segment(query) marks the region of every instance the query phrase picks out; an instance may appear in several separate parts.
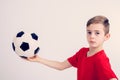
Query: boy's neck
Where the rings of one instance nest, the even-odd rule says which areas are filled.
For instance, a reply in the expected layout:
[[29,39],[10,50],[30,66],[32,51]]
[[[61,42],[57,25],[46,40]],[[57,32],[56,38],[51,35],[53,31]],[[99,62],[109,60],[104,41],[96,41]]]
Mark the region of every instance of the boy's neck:
[[94,55],[98,52],[104,49],[101,47],[97,48],[89,48],[89,50],[87,54],[87,57],[93,56]]

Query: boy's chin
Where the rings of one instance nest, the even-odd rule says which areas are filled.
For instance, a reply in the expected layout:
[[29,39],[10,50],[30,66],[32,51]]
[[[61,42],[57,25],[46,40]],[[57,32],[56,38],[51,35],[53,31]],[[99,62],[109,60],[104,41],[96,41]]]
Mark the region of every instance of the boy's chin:
[[98,47],[94,45],[93,47],[93,45],[88,47],[93,48],[98,48]]

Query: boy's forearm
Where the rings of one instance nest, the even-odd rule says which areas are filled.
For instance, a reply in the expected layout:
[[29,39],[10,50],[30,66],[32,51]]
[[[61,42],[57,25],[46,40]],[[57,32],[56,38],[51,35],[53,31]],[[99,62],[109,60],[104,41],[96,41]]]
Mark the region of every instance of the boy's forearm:
[[63,62],[56,61],[44,59],[45,58],[40,58],[38,62],[52,68],[59,70],[63,70],[69,67],[71,67],[71,66],[67,60]]
[[45,59],[38,56],[34,56],[36,57],[28,58],[29,61],[36,62],[40,63],[49,67],[59,70],[61,70],[71,67],[71,64],[66,60],[62,62],[50,60]]

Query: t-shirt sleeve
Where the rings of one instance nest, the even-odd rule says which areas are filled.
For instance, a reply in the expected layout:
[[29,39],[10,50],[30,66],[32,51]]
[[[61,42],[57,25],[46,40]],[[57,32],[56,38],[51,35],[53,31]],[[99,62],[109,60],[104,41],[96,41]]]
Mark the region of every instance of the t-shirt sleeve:
[[75,52],[77,53],[67,59],[70,64],[74,67],[77,67],[78,61],[79,56],[81,56],[83,49],[84,48],[81,49],[77,52]]
[[76,54],[71,57],[70,57],[67,59],[70,64],[75,67],[77,67],[77,61],[78,63],[77,58],[77,52]]
[[116,78],[117,79],[116,75],[115,74],[111,68],[110,61],[109,63],[109,58],[103,56],[102,60],[101,58],[97,60],[96,65],[97,63],[97,67],[96,67],[98,72],[98,76],[100,80],[108,80],[112,78]]

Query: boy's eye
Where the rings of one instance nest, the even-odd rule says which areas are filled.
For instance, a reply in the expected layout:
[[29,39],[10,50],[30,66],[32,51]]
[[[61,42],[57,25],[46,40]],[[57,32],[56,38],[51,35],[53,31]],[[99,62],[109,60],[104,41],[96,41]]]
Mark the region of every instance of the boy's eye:
[[92,34],[92,32],[87,32],[88,34]]
[[97,32],[96,32],[97,35],[101,33]]

